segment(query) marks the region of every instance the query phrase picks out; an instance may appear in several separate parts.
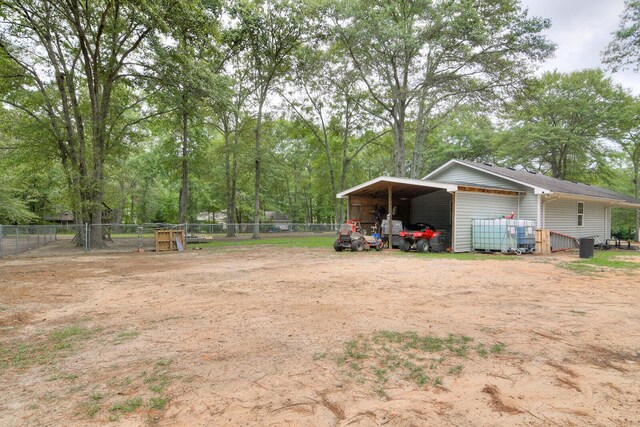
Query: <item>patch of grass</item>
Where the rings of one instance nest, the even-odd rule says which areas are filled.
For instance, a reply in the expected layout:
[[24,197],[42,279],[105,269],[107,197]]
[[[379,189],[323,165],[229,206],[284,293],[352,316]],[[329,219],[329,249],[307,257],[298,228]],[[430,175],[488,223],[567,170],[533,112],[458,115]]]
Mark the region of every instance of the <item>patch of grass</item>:
[[406,369],[408,371],[407,378],[413,380],[420,387],[425,385],[429,380],[429,378],[424,371],[424,367],[409,361],[405,361],[403,365]]
[[573,310],[573,309],[569,311],[572,313],[578,315],[586,315],[586,312],[585,311]]
[[123,331],[116,334],[112,341],[113,345],[118,345],[136,338],[140,335],[140,332],[136,330],[126,330],[128,331]]
[[375,393],[381,398],[387,399],[388,397],[388,396],[385,390],[381,387],[378,387],[374,389]]
[[463,365],[459,364],[449,369],[448,373],[453,375],[457,375],[461,373],[463,370]]
[[119,421],[122,417],[134,412],[141,412],[149,416],[146,422],[157,422],[163,415],[160,411],[164,411],[172,398],[165,392],[174,377],[170,375],[169,368],[172,363],[170,359],[162,359],[155,361],[147,361],[147,369],[140,371],[138,375],[124,376],[119,376],[118,373],[123,367],[115,365],[111,367],[115,371],[111,379],[102,384],[95,384],[85,392],[85,397],[80,403],[76,411],[77,417],[92,418],[101,413],[100,419],[107,419],[111,421]]
[[[560,264],[560,266],[575,272],[585,274],[596,272],[602,267],[610,269],[628,269],[626,270],[640,269],[640,252],[628,251],[618,251],[613,250],[609,251],[596,251],[593,258],[589,259],[582,259]],[[624,259],[630,259],[634,257],[635,261],[628,261]]]
[[47,381],[56,381],[62,379],[67,380],[71,380],[75,379],[79,376],[78,375],[74,373],[68,373],[56,372],[48,378],[47,377]]
[[89,402],[84,405],[83,410],[84,414],[89,418],[93,418],[102,409],[101,405],[95,402]]
[[161,359],[156,362],[156,366],[166,367],[170,365],[171,365],[172,361],[169,359]]
[[24,369],[34,364],[51,364],[58,357],[67,355],[81,346],[83,342],[95,336],[102,328],[97,328],[91,329],[78,325],[73,325],[55,330],[47,334],[41,334],[34,337],[29,341],[17,340],[0,344],[0,371],[8,367],[12,367]]
[[109,409],[110,412],[125,414],[130,413],[134,411],[142,406],[143,400],[141,397],[136,397],[128,399],[123,401],[114,403]]
[[149,399],[148,406],[150,409],[159,410],[164,410],[169,400],[168,398],[161,396],[157,397],[153,397]]
[[370,348],[367,340],[354,339],[350,341],[345,344],[345,356],[348,358],[359,359],[363,359],[368,357],[368,352]]
[[327,354],[328,353],[324,352],[313,353],[313,360],[315,361],[325,359],[327,358]]
[[491,346],[489,350],[491,352],[489,353],[495,354],[502,353],[505,349],[506,345],[503,343],[496,343]]
[[387,370],[385,369],[378,368],[374,368],[373,371],[376,377],[377,382],[384,384],[388,381]]
[[220,240],[197,244],[198,247],[208,248],[209,247],[214,248],[219,247],[240,246],[269,245],[277,245],[287,247],[318,248],[325,248],[333,250],[332,244],[336,240],[336,236],[304,236],[306,237],[293,236],[288,237],[285,231],[281,236],[275,237],[268,235],[256,240],[252,239],[226,240]]
[[475,347],[477,354],[484,358],[487,358],[489,353],[485,345],[481,343],[482,344],[479,344]]
[[595,266],[574,261],[575,262],[564,262],[557,265],[560,267],[566,269],[579,274],[586,275],[590,275],[599,271],[599,269]]
[[168,371],[166,368],[170,365],[171,361],[167,360],[161,360],[156,362],[155,366],[152,372],[148,374],[146,370],[142,374],[143,382],[148,385],[149,390],[153,392],[158,394],[162,393],[170,382]]
[[463,365],[455,363],[456,359],[470,357],[470,351],[475,348],[479,356],[486,358],[503,351],[506,346],[502,343],[489,344],[479,343],[473,346],[474,339],[468,336],[451,334],[445,337],[430,335],[420,335],[415,332],[379,331],[369,337],[360,335],[346,342],[342,352],[332,357],[337,364],[346,368],[345,375],[358,383],[369,382],[374,384],[377,393],[382,385],[392,382],[409,382],[418,387],[423,387],[428,385],[441,386],[445,375],[460,375],[463,369]]

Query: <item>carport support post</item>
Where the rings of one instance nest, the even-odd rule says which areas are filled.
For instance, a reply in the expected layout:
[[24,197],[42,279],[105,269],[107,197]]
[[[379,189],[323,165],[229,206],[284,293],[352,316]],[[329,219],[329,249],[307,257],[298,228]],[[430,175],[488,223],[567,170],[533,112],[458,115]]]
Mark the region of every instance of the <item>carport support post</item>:
[[393,215],[392,188],[392,184],[389,183],[388,186],[388,236],[389,248],[391,251],[392,247],[393,225]]

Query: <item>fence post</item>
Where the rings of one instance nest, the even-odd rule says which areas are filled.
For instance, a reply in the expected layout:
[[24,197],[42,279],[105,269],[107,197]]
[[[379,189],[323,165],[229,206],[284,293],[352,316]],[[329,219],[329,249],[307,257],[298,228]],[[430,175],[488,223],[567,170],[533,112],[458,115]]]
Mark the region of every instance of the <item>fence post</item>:
[[3,256],[3,233],[4,233],[3,229],[3,225],[0,225],[0,258],[4,257]]
[[86,253],[88,253],[90,249],[90,239],[90,230],[89,225],[88,223],[84,223],[85,227],[84,234],[85,232],[85,243],[84,248]]
[[16,242],[15,249],[15,255],[18,255],[19,251],[18,245],[19,243],[19,229],[17,225],[16,227],[16,231],[15,244]]

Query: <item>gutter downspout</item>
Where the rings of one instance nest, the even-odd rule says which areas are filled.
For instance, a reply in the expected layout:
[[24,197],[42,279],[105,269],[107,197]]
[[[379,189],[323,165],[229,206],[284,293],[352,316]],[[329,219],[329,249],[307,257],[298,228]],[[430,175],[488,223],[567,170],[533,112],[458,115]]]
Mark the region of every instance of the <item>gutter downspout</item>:
[[550,198],[541,203],[542,204],[543,212],[543,221],[542,228],[545,228],[546,224],[546,203],[560,199],[561,196],[559,195],[556,196],[558,197]]

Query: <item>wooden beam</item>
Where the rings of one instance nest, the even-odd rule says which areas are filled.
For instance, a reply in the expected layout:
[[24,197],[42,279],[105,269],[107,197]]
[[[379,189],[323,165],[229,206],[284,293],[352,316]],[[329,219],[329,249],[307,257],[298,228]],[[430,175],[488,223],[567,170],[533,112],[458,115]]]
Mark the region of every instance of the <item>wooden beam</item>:
[[391,251],[392,247],[393,227],[393,202],[392,185],[390,182],[387,189],[388,197],[388,236],[389,248]]
[[518,196],[519,192],[516,191],[506,190],[490,189],[473,187],[463,186],[458,186],[458,191],[471,192],[482,193],[503,195]]

